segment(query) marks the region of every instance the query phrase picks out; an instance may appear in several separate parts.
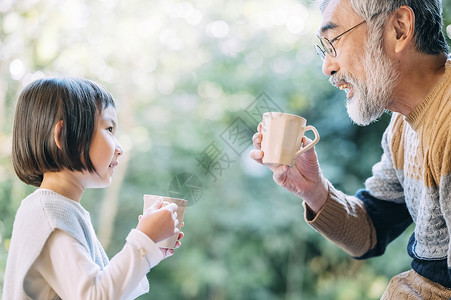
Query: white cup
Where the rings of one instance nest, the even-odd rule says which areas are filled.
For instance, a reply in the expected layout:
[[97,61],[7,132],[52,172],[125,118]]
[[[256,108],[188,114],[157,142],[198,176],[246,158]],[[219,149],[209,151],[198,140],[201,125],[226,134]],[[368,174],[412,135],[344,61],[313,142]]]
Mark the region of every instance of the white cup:
[[[182,226],[185,211],[188,201],[186,200],[176,198],[161,196],[151,195],[145,194],[143,197],[144,202],[143,213],[154,203],[160,198],[163,198],[163,202],[164,201],[177,204],[178,208],[177,211],[177,215],[178,223],[177,227],[180,231]],[[169,248],[174,249],[178,238],[178,234],[174,234],[174,235],[168,238],[157,243],[157,246],[161,248]]]
[[[313,147],[320,139],[316,128],[310,125],[306,127],[306,119],[296,115],[278,112],[267,112],[263,114],[262,123],[262,135],[263,135],[261,147],[264,155],[262,160],[264,164],[271,165],[286,165],[291,166],[296,158],[300,155]],[[315,139],[308,145],[303,148],[302,139],[306,131],[313,131],[315,135]]]

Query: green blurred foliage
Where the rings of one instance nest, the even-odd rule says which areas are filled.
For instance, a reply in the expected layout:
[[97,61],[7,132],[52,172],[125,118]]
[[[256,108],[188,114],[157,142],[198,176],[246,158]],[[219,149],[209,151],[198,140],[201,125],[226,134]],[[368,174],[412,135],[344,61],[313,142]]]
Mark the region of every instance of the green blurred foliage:
[[[263,92],[284,111],[304,116],[320,131],[321,141],[316,147],[324,173],[337,187],[350,194],[361,188],[381,154],[380,139],[390,117],[386,114],[378,123],[365,127],[354,126],[348,119],[344,105],[344,95],[332,87],[321,73],[321,64],[312,47],[321,17],[317,9],[304,1],[287,0],[241,1],[210,0],[178,1],[111,0],[105,1],[1,0],[0,8],[0,283],[2,283],[14,215],[22,199],[34,189],[17,180],[11,165],[11,133],[15,103],[22,88],[33,79],[46,75],[84,76],[106,85],[116,99],[120,123],[119,138],[126,152],[111,187],[105,190],[88,190],[81,202],[91,213],[95,227],[110,257],[120,250],[130,229],[136,226],[144,193],[167,195],[171,181],[179,174],[194,174],[202,185],[200,200],[191,202],[186,212],[183,245],[174,256],[164,261],[149,273],[151,292],[139,299],[378,299],[392,276],[409,268],[409,260],[405,248],[411,228],[391,245],[383,257],[362,261],[354,260],[304,223],[302,201],[275,184],[269,171],[248,159],[249,147],[236,155],[224,141],[224,134],[239,117],[253,130],[258,124],[245,111]],[[209,174],[202,167],[202,155],[212,143],[228,157],[223,171]],[[445,28],[451,18],[450,0],[444,2]],[[252,132],[247,132],[247,141],[251,140]]]

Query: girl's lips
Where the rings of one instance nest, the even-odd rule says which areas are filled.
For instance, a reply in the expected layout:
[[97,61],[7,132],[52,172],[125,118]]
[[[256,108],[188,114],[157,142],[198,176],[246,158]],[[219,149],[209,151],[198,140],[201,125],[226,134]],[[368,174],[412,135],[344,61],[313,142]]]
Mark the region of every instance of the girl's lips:
[[113,168],[117,166],[118,164],[118,162],[114,162],[110,164],[110,165],[108,166]]

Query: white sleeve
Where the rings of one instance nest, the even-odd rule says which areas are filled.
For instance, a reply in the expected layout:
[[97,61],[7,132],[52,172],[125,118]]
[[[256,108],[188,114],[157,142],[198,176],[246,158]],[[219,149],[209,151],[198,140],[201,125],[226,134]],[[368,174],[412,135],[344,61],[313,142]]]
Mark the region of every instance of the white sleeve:
[[52,233],[39,257],[33,266],[57,294],[64,300],[79,299],[133,299],[149,291],[148,281],[145,275],[164,258],[161,251],[152,240],[140,231],[133,229],[127,237],[127,242],[122,250],[114,256],[106,267],[102,270],[93,261],[86,249],[76,240],[64,231],[57,230]]

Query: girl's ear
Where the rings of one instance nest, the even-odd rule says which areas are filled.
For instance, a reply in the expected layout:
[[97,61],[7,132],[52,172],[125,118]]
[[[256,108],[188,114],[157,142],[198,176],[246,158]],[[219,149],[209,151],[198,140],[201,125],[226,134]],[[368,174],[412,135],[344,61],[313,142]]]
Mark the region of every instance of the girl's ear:
[[61,143],[61,132],[64,124],[62,119],[55,125],[54,132],[54,139],[57,146],[60,150],[62,150]]

